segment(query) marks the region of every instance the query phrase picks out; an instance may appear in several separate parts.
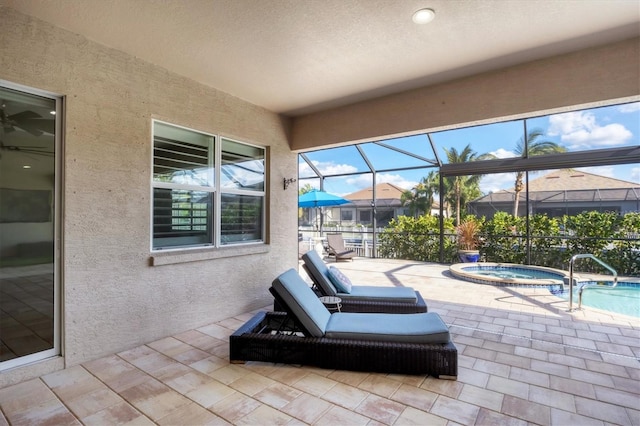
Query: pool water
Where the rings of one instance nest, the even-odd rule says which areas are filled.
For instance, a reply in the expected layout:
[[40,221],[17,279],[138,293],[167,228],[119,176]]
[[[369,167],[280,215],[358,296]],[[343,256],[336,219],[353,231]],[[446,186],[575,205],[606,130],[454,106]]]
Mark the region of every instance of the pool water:
[[557,274],[529,269],[523,269],[511,268],[507,270],[507,269],[486,270],[478,269],[474,271],[476,274],[501,278],[514,279],[557,279],[562,277]]
[[531,286],[536,287],[562,284],[566,272],[550,268],[537,266],[533,266],[514,264],[481,262],[483,263],[460,263],[451,265],[449,269],[452,275],[457,278],[472,282],[497,286]]
[[[550,268],[512,264],[480,263],[463,263],[451,265],[449,270],[454,277],[479,284],[486,284],[496,286],[505,286],[546,288],[553,294],[568,301],[569,286],[562,286],[567,272]],[[612,282],[581,281],[574,289],[573,307],[578,308],[578,296],[580,285],[590,285],[583,292],[582,307],[588,307],[640,318],[640,282],[633,278],[633,283],[626,278],[615,287],[611,288]]]
[[[640,283],[628,283],[620,283],[614,288],[610,288],[611,282],[607,285],[591,286],[583,291],[583,296],[582,305],[585,306],[636,317],[640,318]],[[569,298],[569,293],[568,288],[564,291],[551,290],[553,294],[566,300]],[[573,305],[576,309],[578,305],[578,295],[579,287],[574,287],[574,294]]]

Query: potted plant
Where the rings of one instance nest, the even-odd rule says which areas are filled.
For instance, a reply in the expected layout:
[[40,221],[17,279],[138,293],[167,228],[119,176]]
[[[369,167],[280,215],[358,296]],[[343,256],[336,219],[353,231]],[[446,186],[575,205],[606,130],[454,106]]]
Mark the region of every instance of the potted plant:
[[456,228],[457,233],[458,251],[458,255],[461,261],[465,263],[473,262],[477,262],[480,257],[479,249],[481,242],[479,234],[481,227],[481,225],[478,220],[471,216],[469,216],[462,221]]

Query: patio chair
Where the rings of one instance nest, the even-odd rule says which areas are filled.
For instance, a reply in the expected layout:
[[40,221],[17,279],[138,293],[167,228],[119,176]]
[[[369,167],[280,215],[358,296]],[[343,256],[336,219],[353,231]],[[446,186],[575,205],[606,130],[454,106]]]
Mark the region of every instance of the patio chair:
[[[350,292],[339,291],[330,278],[330,269],[315,251],[309,251],[302,256],[304,268],[314,284],[314,289],[318,296],[336,296],[342,299],[341,308],[343,312],[401,313],[412,313],[427,312],[427,305],[419,292],[410,287],[351,285]],[[281,310],[275,301],[273,310]]]
[[336,233],[326,235],[327,241],[327,252],[329,256],[334,256],[336,261],[345,260],[353,260],[357,253],[353,250],[345,248],[344,240],[342,234]]
[[379,372],[397,374],[428,374],[436,377],[455,380],[457,376],[457,350],[450,337],[448,328],[437,313],[396,314],[339,312],[331,314],[295,270],[291,268],[273,281],[270,291],[285,308],[285,312],[259,312],[230,336],[230,362],[237,363],[256,361],[305,365],[331,369]]

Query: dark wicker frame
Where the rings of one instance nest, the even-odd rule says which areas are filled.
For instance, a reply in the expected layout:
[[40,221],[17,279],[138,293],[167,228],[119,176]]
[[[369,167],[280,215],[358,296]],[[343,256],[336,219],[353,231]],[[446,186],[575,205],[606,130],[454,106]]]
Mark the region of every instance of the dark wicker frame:
[[254,361],[306,365],[329,369],[377,372],[397,374],[425,374],[444,379],[457,379],[457,349],[451,341],[445,344],[425,344],[339,339],[305,336],[291,316],[285,312],[259,312],[230,336],[230,362],[235,363]]

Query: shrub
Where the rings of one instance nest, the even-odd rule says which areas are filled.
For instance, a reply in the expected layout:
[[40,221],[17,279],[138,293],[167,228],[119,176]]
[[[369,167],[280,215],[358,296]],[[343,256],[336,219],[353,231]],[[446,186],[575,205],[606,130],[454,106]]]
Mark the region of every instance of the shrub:
[[[615,269],[620,276],[640,276],[640,213],[634,212],[621,216],[616,213],[590,211],[558,219],[541,214],[531,215],[529,222],[531,253],[531,264],[568,270],[570,257],[577,254],[592,254]],[[403,216],[391,221],[379,236],[378,254],[383,257],[425,261],[439,261],[440,230],[438,217],[428,216],[414,218]],[[505,212],[497,212],[491,220],[478,219],[468,215],[461,224],[473,222],[475,227],[481,229],[480,235],[481,239],[480,251],[486,261],[525,264],[527,256],[525,219]],[[449,237],[456,231],[451,218],[444,221],[445,236],[444,241],[445,262],[457,263],[457,240]],[[610,274],[596,262],[585,260],[578,265],[578,270]]]
[[[423,216],[416,218],[401,216],[392,220],[378,236],[378,247],[377,252],[380,257],[438,262],[440,258],[440,228],[438,216]],[[445,257],[445,262],[451,262],[455,259],[456,251],[455,241],[446,237],[444,241]],[[444,221],[445,234],[454,232],[453,221],[447,217]]]
[[497,212],[491,220],[487,221],[484,227],[484,238],[485,240],[482,252],[486,261],[491,262],[518,263],[524,263],[526,258],[524,231],[524,222],[523,218],[517,217],[505,212]]
[[569,255],[565,249],[561,236],[560,220],[556,218],[550,218],[545,214],[537,214],[530,217],[530,228],[531,248],[530,263],[532,264],[562,269],[568,262]]
[[612,247],[603,254],[603,260],[615,269],[621,275],[640,276],[640,213],[635,212],[625,214],[620,220],[618,231],[616,236],[619,240],[614,241]]

